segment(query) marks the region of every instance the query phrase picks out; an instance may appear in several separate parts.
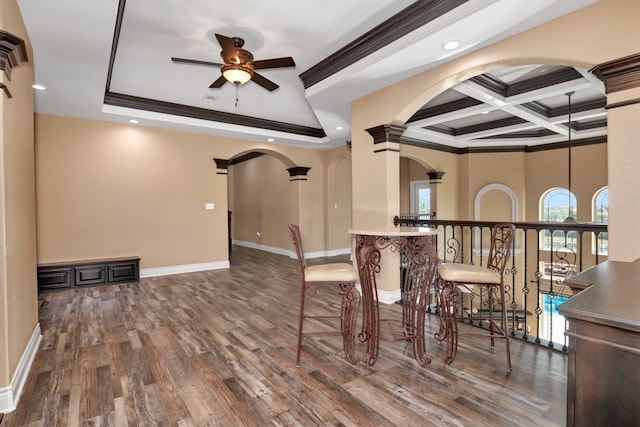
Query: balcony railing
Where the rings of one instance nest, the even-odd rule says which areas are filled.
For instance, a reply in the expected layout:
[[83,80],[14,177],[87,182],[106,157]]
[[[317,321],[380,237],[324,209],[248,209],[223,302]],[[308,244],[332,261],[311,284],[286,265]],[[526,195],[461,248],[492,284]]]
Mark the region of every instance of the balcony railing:
[[[556,306],[579,290],[570,289],[565,282],[566,278],[604,261],[607,257],[607,224],[585,223],[515,222],[517,230],[510,265],[505,272],[505,289],[510,336],[558,350],[567,351],[567,341],[564,335],[566,324],[563,317],[557,313]],[[395,225],[435,228],[438,234],[432,239],[441,262],[452,262],[485,265],[489,247],[491,230],[497,222],[485,221],[464,221],[421,218],[405,213],[394,218]],[[460,321],[480,327],[487,326],[476,320],[487,309],[487,295],[477,295],[472,293],[463,295],[458,314]],[[434,300],[429,310],[436,313],[437,307]]]

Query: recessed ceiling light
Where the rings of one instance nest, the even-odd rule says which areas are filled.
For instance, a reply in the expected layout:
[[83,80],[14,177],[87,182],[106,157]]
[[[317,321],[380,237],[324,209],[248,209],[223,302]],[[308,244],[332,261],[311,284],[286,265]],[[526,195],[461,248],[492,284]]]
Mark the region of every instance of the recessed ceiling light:
[[345,128],[342,126],[336,126],[335,129],[338,130],[342,130]]
[[129,122],[129,123],[134,124],[138,124],[139,122],[139,121],[134,119],[130,119]]
[[482,114],[489,114],[489,113],[488,109],[487,111],[483,111]]
[[32,85],[33,89],[40,90],[46,90],[46,87],[42,85],[36,84]]
[[210,102],[214,102],[217,98],[216,96],[210,95],[205,95],[203,98],[204,101]]
[[442,46],[442,49],[448,51],[457,49],[461,44],[462,43],[458,40],[453,40],[445,42]]
[[269,142],[273,142],[276,140],[273,138],[268,138],[267,141]]

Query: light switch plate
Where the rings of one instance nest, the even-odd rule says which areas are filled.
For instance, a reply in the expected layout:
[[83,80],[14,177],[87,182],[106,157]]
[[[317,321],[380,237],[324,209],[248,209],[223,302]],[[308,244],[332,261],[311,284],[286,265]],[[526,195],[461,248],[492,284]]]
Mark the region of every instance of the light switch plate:
[[214,210],[215,208],[215,204],[213,203],[206,203],[205,205],[205,209],[208,210]]

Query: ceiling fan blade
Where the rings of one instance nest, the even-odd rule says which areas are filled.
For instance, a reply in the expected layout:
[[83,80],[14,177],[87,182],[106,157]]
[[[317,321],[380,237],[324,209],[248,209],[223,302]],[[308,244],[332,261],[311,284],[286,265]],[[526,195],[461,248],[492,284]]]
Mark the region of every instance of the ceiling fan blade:
[[270,91],[274,91],[276,89],[280,86],[270,80],[255,72],[253,74],[252,80],[256,83],[268,90]]
[[227,37],[219,34],[215,34],[216,37],[222,49],[223,57],[226,62],[227,58],[230,62],[237,64],[241,62],[237,52],[235,44],[232,38]]
[[209,88],[213,89],[222,87],[227,81],[225,77],[224,76],[220,76],[219,78],[212,83],[209,87]]
[[173,57],[170,59],[174,62],[179,63],[194,64],[198,65],[215,66],[219,67],[225,64],[206,61],[190,59]]
[[252,62],[254,69],[280,68],[287,67],[294,67],[295,65],[293,58],[289,57],[285,57],[281,58],[277,58],[264,60],[258,60]]

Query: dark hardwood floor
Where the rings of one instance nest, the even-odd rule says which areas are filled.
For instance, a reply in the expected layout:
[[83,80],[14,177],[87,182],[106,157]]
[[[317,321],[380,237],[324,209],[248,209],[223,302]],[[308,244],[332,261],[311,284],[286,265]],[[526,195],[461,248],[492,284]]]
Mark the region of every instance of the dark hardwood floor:
[[[375,366],[350,365],[342,354],[340,337],[308,337],[303,342],[301,368],[295,368],[295,347],[299,291],[298,261],[280,255],[234,246],[230,269],[151,278],[132,283],[44,293],[40,295],[40,318],[43,340],[16,411],[5,415],[1,426],[209,426],[267,426],[367,426],[372,425],[425,426],[559,426],[565,423],[567,356],[512,340],[513,373],[507,375],[502,341],[491,351],[488,339],[461,337],[458,357],[450,367],[439,360],[444,349],[431,338],[428,350],[434,361],[422,369],[413,359],[410,343],[381,341],[379,358]],[[322,294],[308,306],[310,311],[318,311],[328,302],[339,311],[339,298],[333,294]],[[400,316],[399,305],[382,305],[384,317]],[[437,318],[430,316],[427,334],[432,337],[438,325]],[[335,259],[309,260],[311,264]]]

